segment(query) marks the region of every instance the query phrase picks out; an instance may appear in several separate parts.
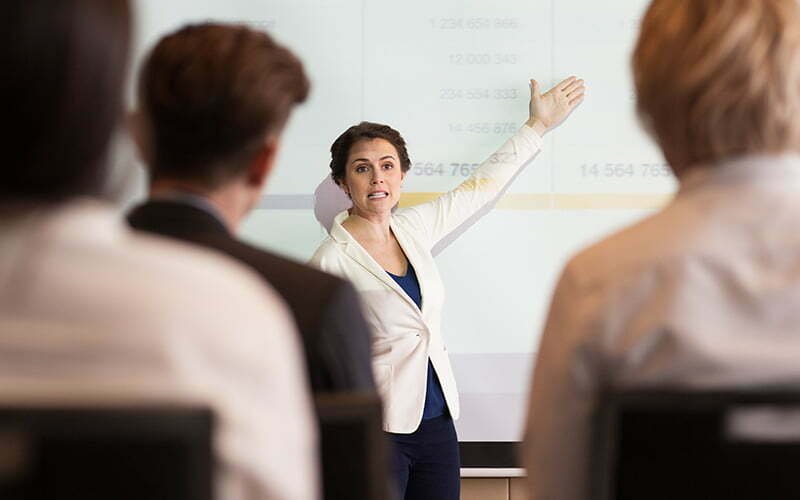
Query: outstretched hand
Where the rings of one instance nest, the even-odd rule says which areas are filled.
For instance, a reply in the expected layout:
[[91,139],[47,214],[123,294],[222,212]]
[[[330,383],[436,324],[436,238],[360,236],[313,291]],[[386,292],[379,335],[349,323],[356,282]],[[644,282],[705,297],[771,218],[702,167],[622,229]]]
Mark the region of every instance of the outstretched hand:
[[541,135],[561,124],[583,100],[585,92],[584,80],[571,76],[561,82],[542,95],[537,80],[530,79],[531,97],[529,108],[529,119],[527,124],[533,128]]

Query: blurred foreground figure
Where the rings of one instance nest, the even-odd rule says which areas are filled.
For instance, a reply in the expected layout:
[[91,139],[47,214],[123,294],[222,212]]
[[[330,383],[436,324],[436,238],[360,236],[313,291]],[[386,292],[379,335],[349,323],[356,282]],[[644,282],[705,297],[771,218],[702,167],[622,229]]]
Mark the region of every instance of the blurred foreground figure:
[[118,218],[114,208],[94,197],[106,173],[105,157],[109,139],[118,122],[128,49],[129,7],[125,0],[8,0],[0,4],[0,60],[5,74],[0,81],[0,94],[5,99],[2,176],[0,183],[0,399],[4,403],[61,403],[200,402],[211,406],[219,419],[215,440],[218,469],[217,479],[219,499],[316,499],[315,437],[300,350],[288,313],[273,291],[242,268],[222,258],[173,243],[133,234]]
[[274,287],[290,308],[302,339],[312,390],[316,393],[359,391],[374,392],[370,352],[370,335],[354,288],[345,281],[239,240],[235,235],[242,221],[256,208],[275,163],[285,125],[295,106],[306,98],[310,87],[299,59],[265,33],[234,24],[208,23],[186,26],[162,38],[149,53],[138,81],[139,111],[135,118],[137,140],[150,175],[150,199],[133,210],[128,218],[132,227],[221,251],[249,266]]
[[591,436],[591,419],[600,391],[609,387],[731,388],[800,381],[800,240],[796,228],[800,215],[800,9],[795,0],[654,0],[645,16],[632,62],[639,111],[644,125],[661,148],[681,186],[674,200],[661,211],[580,253],[567,264],[556,289],[535,365],[524,455],[535,499],[588,499],[587,474]]

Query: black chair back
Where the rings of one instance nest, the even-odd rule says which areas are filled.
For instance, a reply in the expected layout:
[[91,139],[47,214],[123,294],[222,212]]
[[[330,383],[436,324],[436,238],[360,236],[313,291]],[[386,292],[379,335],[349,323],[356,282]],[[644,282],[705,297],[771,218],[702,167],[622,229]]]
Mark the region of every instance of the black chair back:
[[387,440],[382,428],[382,410],[380,398],[375,394],[361,393],[346,394],[336,393],[319,395],[315,399],[317,412],[320,423],[320,431],[323,495],[324,500],[387,500],[390,496]]
[[637,391],[611,392],[603,397],[595,420],[591,474],[591,497],[600,500],[750,499],[755,500],[800,498],[800,391],[776,390],[736,392]]
[[212,500],[212,437],[213,415],[207,407],[78,407],[26,407],[0,406],[0,499],[9,500],[81,499],[88,500]]

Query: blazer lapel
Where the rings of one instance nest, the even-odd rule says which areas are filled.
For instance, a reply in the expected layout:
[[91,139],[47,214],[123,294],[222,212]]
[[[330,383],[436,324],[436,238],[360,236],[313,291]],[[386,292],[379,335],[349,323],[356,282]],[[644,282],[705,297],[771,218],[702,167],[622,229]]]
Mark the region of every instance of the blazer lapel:
[[410,264],[415,269],[420,289],[422,300],[422,307],[420,312],[424,317],[424,312],[426,308],[426,290],[425,279],[426,273],[418,258],[419,257],[416,246],[413,240],[409,239],[405,233],[394,224],[392,219],[391,228],[399,244]]
[[[411,307],[421,315],[421,311],[413,300],[408,295],[371,256],[340,224],[349,216],[346,211],[339,214],[335,219],[330,232],[331,237],[339,243],[343,244],[345,253],[358,264],[395,292]],[[425,303],[423,294],[423,308]]]

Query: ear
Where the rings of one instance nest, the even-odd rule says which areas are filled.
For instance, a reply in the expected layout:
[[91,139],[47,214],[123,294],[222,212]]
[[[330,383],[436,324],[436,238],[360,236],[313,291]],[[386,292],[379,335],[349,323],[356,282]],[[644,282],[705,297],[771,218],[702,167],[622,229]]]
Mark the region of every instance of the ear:
[[333,180],[334,184],[346,195],[350,198],[350,195],[349,190],[343,178],[339,180]]
[[349,189],[345,183],[343,182],[342,182],[338,184],[340,189],[344,192],[347,197],[351,199],[351,195],[350,194]]
[[138,158],[147,166],[151,165],[152,157],[152,147],[150,138],[151,134],[147,119],[143,111],[137,109],[128,113],[125,120],[127,128],[134,143]]
[[246,178],[247,184],[253,187],[263,188],[269,175],[273,169],[279,148],[279,140],[275,137],[267,137],[247,169]]

